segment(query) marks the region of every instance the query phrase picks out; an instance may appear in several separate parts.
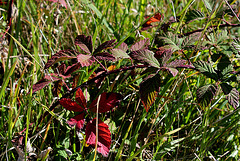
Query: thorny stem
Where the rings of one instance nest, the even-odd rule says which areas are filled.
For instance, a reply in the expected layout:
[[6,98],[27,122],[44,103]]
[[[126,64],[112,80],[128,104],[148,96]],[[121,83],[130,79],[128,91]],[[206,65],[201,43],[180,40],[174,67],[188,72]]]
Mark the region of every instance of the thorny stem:
[[[82,88],[94,83],[94,82],[100,78],[105,77],[112,74],[117,73],[124,71],[131,70],[138,68],[144,68],[149,66],[147,65],[134,65],[132,66],[127,67],[116,69],[117,70],[106,71],[99,75],[87,81],[76,87],[70,91],[68,91],[60,98],[66,98],[72,96],[72,94],[78,90],[80,88]],[[59,106],[59,100],[58,100],[50,106],[49,110],[52,111],[58,104]],[[44,118],[47,114],[45,113],[43,117]]]

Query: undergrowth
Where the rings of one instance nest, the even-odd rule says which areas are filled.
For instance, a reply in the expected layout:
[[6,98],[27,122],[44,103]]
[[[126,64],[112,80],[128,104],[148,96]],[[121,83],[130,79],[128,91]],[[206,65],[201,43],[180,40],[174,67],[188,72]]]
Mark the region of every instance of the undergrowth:
[[1,8],[0,27],[0,51],[1,55],[0,68],[0,99],[1,103],[0,114],[0,154],[1,160],[29,160],[33,159],[44,160],[239,160],[240,156],[239,84],[240,76],[240,37],[239,1],[213,1],[209,0],[195,1],[171,1],[167,0],[155,1],[126,1],[106,0],[90,1],[62,0],[58,2],[53,0],[28,1],[24,0],[0,1]]

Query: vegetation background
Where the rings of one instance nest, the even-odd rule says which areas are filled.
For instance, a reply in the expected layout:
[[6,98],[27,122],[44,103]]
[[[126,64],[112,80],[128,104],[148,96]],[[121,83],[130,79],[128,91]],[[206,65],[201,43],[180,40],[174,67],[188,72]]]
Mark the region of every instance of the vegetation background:
[[[1,160],[30,159],[26,156],[44,154],[39,160],[49,159],[58,160],[151,160],[240,160],[240,118],[239,103],[240,39],[239,0],[201,0],[197,1],[191,0],[176,1],[166,0],[141,0],[137,1],[129,0],[66,0],[59,3],[46,0],[13,0],[5,4],[1,0],[0,13],[0,51],[1,57],[0,80],[0,156]],[[109,75],[102,85],[101,90],[119,92],[125,97],[116,109],[101,117],[103,121],[109,125],[112,141],[108,157],[104,157],[100,154],[95,155],[95,148],[85,144],[84,131],[79,132],[67,126],[66,121],[73,116],[71,112],[66,110],[61,106],[57,106],[54,111],[49,111],[49,107],[58,99],[53,93],[53,83],[35,93],[31,93],[33,85],[42,79],[44,75],[54,71],[54,67],[44,71],[44,66],[49,58],[60,50],[70,49],[81,51],[75,44],[75,38],[81,34],[92,36],[94,46],[115,38],[120,45],[123,41],[130,46],[136,42],[145,38],[150,38],[150,49],[155,52],[159,47],[168,45],[170,49],[174,50],[171,60],[185,59],[195,65],[196,70],[181,68],[175,77],[169,72],[163,71],[159,73],[161,77],[161,86],[155,101],[147,112],[140,99],[139,89],[141,83],[151,71],[143,72],[139,70],[120,72],[116,75]],[[97,72],[99,65],[93,65],[79,69],[72,75],[79,75],[78,85],[90,79],[93,72]],[[218,79],[214,79],[211,75],[218,72],[222,73],[219,63],[225,64],[222,57],[226,58],[230,71],[225,79],[218,75]],[[145,16],[153,16],[159,12],[162,16],[161,21],[152,23],[150,28],[143,31],[142,26],[147,21]],[[120,60],[116,62],[102,62],[106,68],[114,64],[119,68],[130,64],[130,60]],[[214,92],[210,94],[208,88],[201,96],[202,86],[213,84]],[[9,29],[9,5],[12,6],[11,23]],[[21,138],[23,141],[19,149],[13,147]],[[88,93],[95,93],[94,85],[88,87]],[[66,92],[67,88],[63,86],[58,97],[60,97]],[[64,83],[71,85],[74,79],[69,79]],[[202,61],[208,63],[203,65],[193,63]],[[71,65],[72,61],[66,61],[66,65]],[[192,31],[199,36],[193,36]],[[204,65],[206,70],[201,70]],[[230,92],[234,88],[235,93]],[[47,116],[43,118],[45,111]],[[234,80],[229,81],[233,76]]]

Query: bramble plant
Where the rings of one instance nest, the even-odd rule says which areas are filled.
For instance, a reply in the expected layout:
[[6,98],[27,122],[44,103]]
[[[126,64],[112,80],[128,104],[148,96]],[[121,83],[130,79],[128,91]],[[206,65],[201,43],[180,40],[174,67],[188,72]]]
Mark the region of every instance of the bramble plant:
[[[68,0],[29,1],[7,2],[0,0],[0,5],[4,6],[3,15],[0,20],[4,22],[0,26],[1,40],[5,41],[6,46],[1,46],[0,50],[7,53],[2,56],[0,72],[0,79],[2,83],[0,91],[1,108],[0,125],[2,142],[0,146],[2,150],[0,156],[12,160],[50,159],[61,160],[193,160],[216,160],[239,159],[240,144],[239,139],[239,116],[240,44],[239,35],[240,31],[239,2],[216,1],[207,0],[196,2],[192,0],[185,2],[162,1],[149,3],[145,1],[137,2],[132,1],[120,2],[113,0],[105,1],[93,1],[83,0],[79,2]],[[12,11],[16,2],[18,14],[14,16]]]

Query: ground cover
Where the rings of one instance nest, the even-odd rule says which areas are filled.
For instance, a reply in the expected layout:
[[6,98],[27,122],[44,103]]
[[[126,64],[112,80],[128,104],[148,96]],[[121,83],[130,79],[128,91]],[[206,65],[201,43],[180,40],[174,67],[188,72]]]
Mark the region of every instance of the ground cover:
[[220,160],[239,160],[240,156],[239,151],[240,123],[239,119],[240,39],[239,1],[213,1],[209,0],[195,1],[172,1],[168,0],[152,1],[130,1],[102,0],[94,1],[84,0],[80,1],[72,0],[15,0],[5,1],[1,0],[0,5],[1,11],[0,24],[0,52],[1,56],[0,77],[0,103],[0,156],[2,160],[29,160],[33,159],[44,160]]

